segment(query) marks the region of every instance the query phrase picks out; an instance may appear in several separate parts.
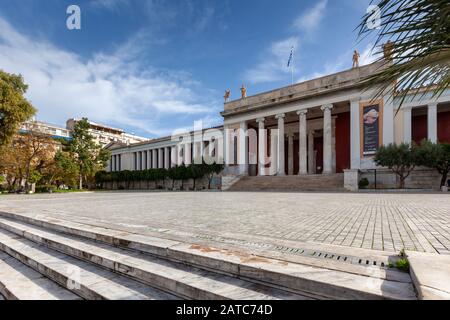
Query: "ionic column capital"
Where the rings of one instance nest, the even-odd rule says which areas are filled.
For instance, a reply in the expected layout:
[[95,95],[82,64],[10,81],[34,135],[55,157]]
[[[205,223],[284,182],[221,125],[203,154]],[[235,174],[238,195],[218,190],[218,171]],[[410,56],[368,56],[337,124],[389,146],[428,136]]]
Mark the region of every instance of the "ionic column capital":
[[284,119],[285,118],[285,114],[283,113],[284,114],[279,114],[275,116],[275,119],[279,120],[280,119]]
[[265,118],[264,117],[262,118],[257,118],[256,121],[258,123],[264,123],[265,122]]
[[308,110],[304,109],[306,110],[300,110],[296,112],[298,114],[296,115],[302,116],[306,115],[308,112]]
[[331,111],[333,108],[333,104],[325,104],[327,105],[323,105],[321,108],[321,110],[325,112],[326,111]]

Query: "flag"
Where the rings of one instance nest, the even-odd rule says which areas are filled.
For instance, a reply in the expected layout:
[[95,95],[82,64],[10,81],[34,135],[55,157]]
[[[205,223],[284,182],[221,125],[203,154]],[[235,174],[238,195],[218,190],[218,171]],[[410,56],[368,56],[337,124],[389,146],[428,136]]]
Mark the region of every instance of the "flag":
[[290,67],[292,62],[293,57],[293,53],[294,47],[292,47],[291,50],[289,58],[287,65],[287,67]]

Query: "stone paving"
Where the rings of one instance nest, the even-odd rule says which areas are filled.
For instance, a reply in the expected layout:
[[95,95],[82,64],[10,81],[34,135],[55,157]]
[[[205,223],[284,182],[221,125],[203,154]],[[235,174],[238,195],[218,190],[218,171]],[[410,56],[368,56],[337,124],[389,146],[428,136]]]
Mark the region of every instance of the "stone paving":
[[126,193],[103,192],[94,193],[18,196],[0,196],[0,211],[34,214],[40,213],[75,221],[82,219],[89,219],[104,223],[114,224],[133,231],[149,228],[163,228],[201,234],[219,235],[223,233],[239,235],[250,235],[276,239],[327,244],[367,249],[380,250],[397,253],[403,248],[408,250],[446,254],[450,254],[450,194],[360,194],[338,193],[231,193],[211,192],[189,193],[142,192]]

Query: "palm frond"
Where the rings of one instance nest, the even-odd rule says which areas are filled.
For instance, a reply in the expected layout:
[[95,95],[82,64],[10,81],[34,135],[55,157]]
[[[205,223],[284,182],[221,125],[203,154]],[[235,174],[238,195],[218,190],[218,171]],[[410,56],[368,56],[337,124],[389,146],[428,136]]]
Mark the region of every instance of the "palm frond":
[[381,54],[379,59],[382,63],[381,71],[366,78],[366,83],[367,88],[375,86],[379,87],[375,99],[386,93],[396,94],[400,99],[400,106],[404,103],[405,99],[409,96],[425,95],[431,93],[433,97],[438,98],[450,85],[450,1],[446,0],[379,0],[377,4],[381,12],[381,25],[379,29],[371,30],[367,22],[371,17],[371,13],[365,14],[359,27],[359,37],[363,38],[376,33],[376,39],[373,50],[378,54],[383,52],[382,44],[391,41],[393,45],[391,52],[391,58],[387,59]]

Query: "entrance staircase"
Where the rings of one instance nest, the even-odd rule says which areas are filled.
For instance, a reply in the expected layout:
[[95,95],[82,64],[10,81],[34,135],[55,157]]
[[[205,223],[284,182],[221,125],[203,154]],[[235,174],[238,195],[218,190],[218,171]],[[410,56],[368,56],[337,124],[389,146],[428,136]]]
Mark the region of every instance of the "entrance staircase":
[[231,191],[310,191],[344,191],[344,174],[332,174],[328,175],[317,175],[295,176],[263,176],[251,177],[249,176],[243,177],[228,190]]
[[116,300],[130,299],[135,300],[218,299],[251,300],[292,299],[298,300],[317,299],[416,299],[410,276],[398,272],[380,269],[376,278],[369,278],[366,273],[362,274],[343,272],[342,268],[352,268],[343,264],[334,269],[332,261],[324,261],[326,268],[317,266],[319,260],[312,265],[306,257],[304,263],[295,263],[205,247],[172,240],[140,235],[42,216],[34,217],[28,215],[0,212],[0,299],[47,300],[109,299]]

